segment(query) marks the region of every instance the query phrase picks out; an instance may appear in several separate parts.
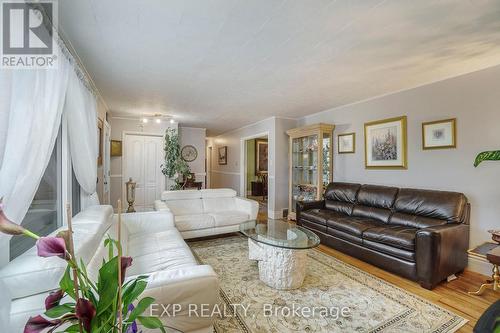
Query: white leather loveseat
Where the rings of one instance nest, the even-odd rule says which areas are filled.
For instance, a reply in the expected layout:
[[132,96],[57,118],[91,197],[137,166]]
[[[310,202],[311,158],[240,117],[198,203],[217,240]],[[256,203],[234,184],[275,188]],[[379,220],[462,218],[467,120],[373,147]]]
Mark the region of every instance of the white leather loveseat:
[[171,191],[164,191],[160,200],[155,201],[155,210],[165,212],[171,212],[175,225],[185,239],[235,232],[239,231],[239,224],[248,220],[253,220],[257,218],[258,211],[259,207],[256,201],[238,197],[236,191],[229,189],[205,189],[201,190]]
[[[156,315],[161,315],[163,309],[161,305],[178,304],[182,310],[172,317],[160,317],[166,325],[184,332],[213,332],[213,318],[189,315],[189,304],[198,307],[211,307],[218,302],[218,279],[211,266],[198,264],[189,248],[174,226],[169,212],[146,212],[142,213],[123,214],[122,243],[124,255],[133,257],[133,264],[127,271],[126,278],[141,275],[149,275],[148,286],[142,297],[150,296],[156,299]],[[25,324],[29,317],[44,313],[44,300],[50,291],[58,289],[59,281],[63,274],[66,266],[65,262],[58,258],[41,258],[36,255],[36,248],[32,248],[0,270],[0,315],[1,323],[0,332],[22,332]],[[108,234],[116,239],[116,229],[117,216],[113,214],[111,206],[92,206],[73,218],[75,252],[87,265],[89,273],[95,279],[103,258],[107,258],[107,250],[102,243]]]

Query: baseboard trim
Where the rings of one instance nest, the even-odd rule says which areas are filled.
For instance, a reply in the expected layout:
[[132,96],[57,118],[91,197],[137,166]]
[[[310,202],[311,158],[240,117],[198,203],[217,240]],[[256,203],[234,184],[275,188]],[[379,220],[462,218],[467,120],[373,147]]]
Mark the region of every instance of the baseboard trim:
[[268,217],[272,219],[282,219],[283,215],[283,211],[282,210],[276,211],[268,210]]
[[482,260],[474,256],[470,255],[468,257],[468,265],[466,269],[469,271],[471,271],[482,274],[487,276],[491,276],[492,274],[492,265],[488,262],[486,260]]

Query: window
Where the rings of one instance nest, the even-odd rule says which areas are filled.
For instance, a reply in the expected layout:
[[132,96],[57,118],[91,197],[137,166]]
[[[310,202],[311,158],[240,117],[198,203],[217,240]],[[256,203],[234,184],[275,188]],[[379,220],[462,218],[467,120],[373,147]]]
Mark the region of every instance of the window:
[[[61,145],[61,135],[59,135],[47,167],[38,188],[34,198],[25,217],[20,225],[41,236],[46,236],[62,225],[62,206],[61,202],[62,194],[61,174],[62,176]],[[34,246],[36,241],[34,239],[22,236],[13,236],[10,241],[10,260],[12,260]]]

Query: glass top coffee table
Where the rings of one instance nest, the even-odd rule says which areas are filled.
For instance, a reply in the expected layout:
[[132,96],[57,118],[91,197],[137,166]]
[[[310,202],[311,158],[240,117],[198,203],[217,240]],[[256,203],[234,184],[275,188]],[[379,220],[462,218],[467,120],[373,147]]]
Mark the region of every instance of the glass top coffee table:
[[240,224],[240,232],[248,237],[249,253],[249,259],[258,261],[259,273],[260,280],[272,288],[285,290],[298,288],[303,284],[307,269],[307,256],[308,250],[317,246],[321,243],[317,235],[305,228],[280,220],[276,220],[268,219],[267,222],[260,223],[253,220]]

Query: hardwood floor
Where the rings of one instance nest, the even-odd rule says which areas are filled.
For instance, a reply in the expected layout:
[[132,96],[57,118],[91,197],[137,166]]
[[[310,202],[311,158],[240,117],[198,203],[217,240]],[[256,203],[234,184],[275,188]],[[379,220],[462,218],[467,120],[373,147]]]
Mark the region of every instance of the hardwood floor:
[[441,284],[431,291],[424,289],[414,282],[395,275],[369,264],[323,245],[320,245],[319,250],[344,262],[363,270],[397,286],[454,312],[469,320],[470,321],[457,332],[472,332],[474,326],[478,319],[488,306],[500,298],[500,293],[488,289],[483,296],[471,296],[466,293],[471,290],[475,291],[484,282],[487,277],[478,273],[467,271],[459,275],[457,279],[451,282]]
[[[448,283],[442,283],[431,291],[423,288],[417,283],[398,276],[335,250],[324,245],[320,245],[319,250],[344,262],[363,270],[397,286],[454,312],[470,321],[458,331],[462,333],[467,332],[472,332],[475,324],[484,311],[494,302],[500,299],[500,292],[495,292],[491,290],[487,290],[482,296],[472,296],[467,293],[469,291],[476,291],[479,287],[489,277],[470,271],[465,271],[459,275],[457,279]],[[264,210],[259,210],[258,220],[263,221],[267,221],[267,212]]]

